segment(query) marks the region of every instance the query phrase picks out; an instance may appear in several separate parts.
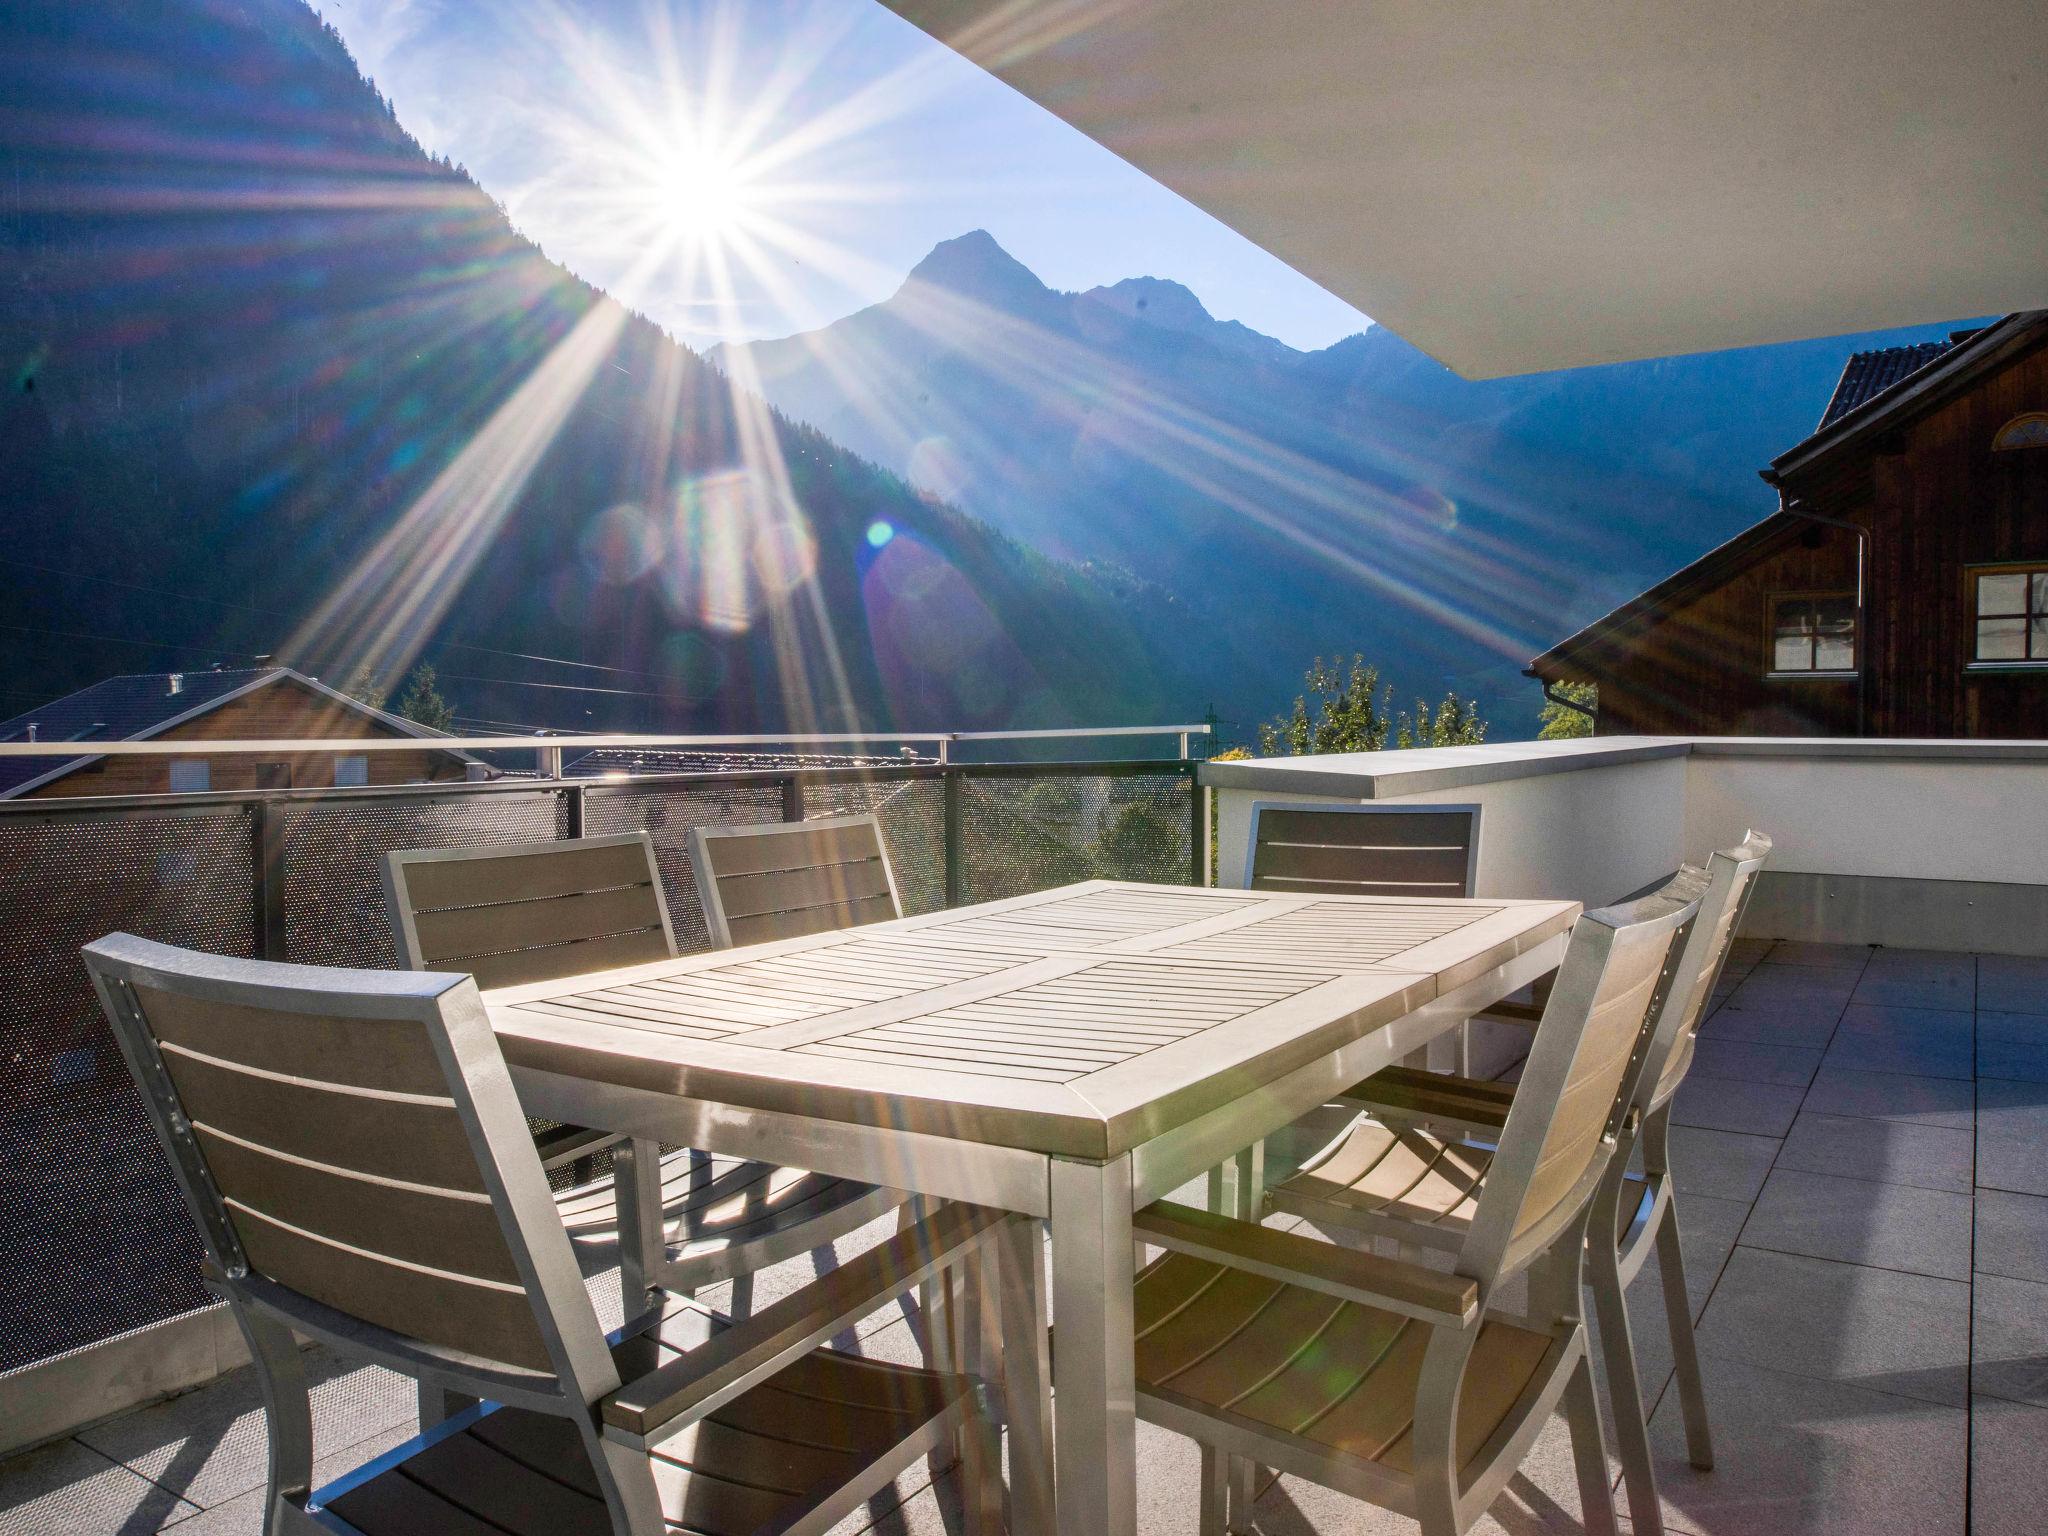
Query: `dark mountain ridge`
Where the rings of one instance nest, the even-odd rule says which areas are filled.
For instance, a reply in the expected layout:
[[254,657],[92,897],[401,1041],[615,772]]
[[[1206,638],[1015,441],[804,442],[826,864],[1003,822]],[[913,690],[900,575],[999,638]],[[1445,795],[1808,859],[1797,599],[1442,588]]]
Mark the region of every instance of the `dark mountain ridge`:
[[983,230],[939,244],[890,298],[812,333],[711,355],[740,368],[782,409],[1035,547],[1066,557],[1125,565],[1221,610],[1213,639],[1238,700],[1287,697],[1308,655],[1362,649],[1407,691],[1479,693],[1502,736],[1530,728],[1538,699],[1519,671],[1526,658],[1772,509],[1755,469],[1811,431],[1849,351],[1948,330],[1947,326],[1474,383],[1460,378],[1378,326],[1310,353],[1212,316],[1193,293],[1173,281],[1142,277],[1076,294],[1049,290]]
[[[391,681],[414,654],[434,659],[465,717],[557,725],[737,730],[1099,724],[1180,717],[1202,696],[1180,647],[1186,615],[1169,593],[1116,572],[1061,564],[1020,546],[738,391],[692,352],[545,258],[459,168],[424,154],[357,70],[337,34],[297,0],[125,0],[117,7],[37,0],[0,9],[0,501],[9,537],[0,548],[0,714],[116,673],[273,656],[338,682],[365,661]],[[579,666],[542,665],[510,653],[573,659]]]

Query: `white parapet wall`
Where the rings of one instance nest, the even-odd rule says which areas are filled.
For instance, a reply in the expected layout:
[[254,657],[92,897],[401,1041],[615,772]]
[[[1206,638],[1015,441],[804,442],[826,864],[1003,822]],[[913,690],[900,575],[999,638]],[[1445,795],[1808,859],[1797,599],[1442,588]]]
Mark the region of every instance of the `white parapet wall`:
[[1265,801],[1476,805],[1481,808],[1478,895],[1564,897],[1596,905],[1644,888],[1686,860],[1734,843],[1751,827],[1770,833],[1777,846],[1747,929],[1762,936],[2048,955],[2048,742],[1619,737],[1207,764],[1201,775],[1218,795],[1218,881],[1231,886],[1244,880],[1252,805]]
[[1682,862],[1688,751],[1686,742],[1632,737],[1622,742],[1503,743],[1483,746],[1209,763],[1201,773],[1218,797],[1218,880],[1225,887],[1244,883],[1253,805],[1267,802],[1478,805],[1481,829],[1476,894],[1574,899],[1595,905],[1654,881]]

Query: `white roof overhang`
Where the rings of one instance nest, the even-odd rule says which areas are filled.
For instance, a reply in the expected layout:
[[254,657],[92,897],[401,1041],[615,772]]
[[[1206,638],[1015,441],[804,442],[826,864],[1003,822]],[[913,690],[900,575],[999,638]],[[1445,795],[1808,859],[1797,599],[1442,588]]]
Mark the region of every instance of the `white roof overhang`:
[[1976,316],[2048,305],[2048,24],[2037,0],[1721,1],[1715,4],[1426,0],[883,0],[888,6],[1187,199],[1467,377],[1489,377]]

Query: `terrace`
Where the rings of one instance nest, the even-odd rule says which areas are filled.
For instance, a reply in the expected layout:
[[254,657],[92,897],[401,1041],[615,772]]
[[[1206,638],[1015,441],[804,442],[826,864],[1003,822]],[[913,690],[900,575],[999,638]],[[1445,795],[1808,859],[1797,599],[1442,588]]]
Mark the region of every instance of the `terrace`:
[[[649,826],[686,948],[705,942],[682,846],[689,825],[876,808],[911,910],[930,911],[1106,874],[1183,885],[1206,874],[1211,800],[1219,882],[1240,882],[1249,806],[1294,799],[1482,806],[1477,894],[1611,899],[1755,824],[1780,834],[1676,1104],[1674,1146],[1692,1296],[1719,1454],[1710,1474],[1687,1466],[1656,1279],[1647,1272],[1629,1291],[1669,1529],[1701,1536],[1759,1532],[2021,1532],[2048,1491],[2048,961],[2039,912],[2039,777],[2048,748],[2030,744],[1620,739],[1200,766],[1188,761],[942,764],[16,805],[0,814],[5,898],[42,982],[12,991],[15,1100],[34,1112],[9,1119],[10,1221],[0,1532],[259,1531],[266,1443],[255,1379],[191,1275],[190,1238],[67,958],[110,927],[323,963],[390,964],[369,868],[383,847]],[[321,1476],[369,1459],[414,1432],[410,1382],[319,1352],[314,1416]],[[1480,1527],[1515,1533],[1577,1529],[1578,1501],[1560,1419]],[[1140,1529],[1186,1530],[1197,1476],[1193,1443],[1141,1425]],[[1270,1533],[1378,1529],[1365,1506],[1286,1477],[1259,1496],[1258,1529]],[[920,1465],[842,1529],[957,1530],[957,1492]],[[906,1308],[863,1323],[859,1347],[883,1359],[915,1358]],[[759,1277],[756,1308],[831,1262],[814,1254]],[[1514,1076],[1511,1032],[1488,1028],[1476,1045],[1487,1072]],[[884,1220],[835,1245],[841,1263],[893,1230]],[[618,1294],[601,1262],[589,1279],[609,1324]],[[1104,835],[1134,805],[1153,836]],[[1933,802],[1947,808],[1938,824],[1897,812]]]
[[[144,1104],[195,1162],[170,1070],[131,1076],[79,961],[80,946],[119,930],[218,956],[391,971],[405,952],[387,925],[383,854],[646,833],[659,922],[624,936],[675,940],[663,983],[717,968],[693,831],[868,813],[879,821],[887,894],[912,922],[1093,880],[1246,889],[1262,804],[1477,808],[1473,905],[1527,923],[1490,951],[1418,970],[1293,960],[1297,990],[1231,1014],[1194,977],[1241,1001],[1285,967],[1232,927],[1258,900],[1109,887],[1115,932],[981,935],[1030,986],[977,993],[928,948],[929,990],[1000,1003],[979,1057],[945,1033],[847,1047],[820,1015],[863,1011],[840,997],[781,1018],[789,1077],[730,1068],[744,1049],[688,1022],[629,1063],[666,1087],[496,1059],[499,1121],[528,1150],[518,1111],[637,1137],[625,1174],[656,1140],[916,1190],[1035,1243],[1049,1221],[1058,1352],[1041,1368],[1045,1317],[1008,1310],[1030,1265],[1004,1271],[999,1354],[1053,1373],[1053,1457],[1031,1459],[1024,1390],[1003,1397],[1014,1530],[1077,1536],[1169,1536],[1243,1470],[1148,1422],[1132,1427],[1131,1219],[1167,1196],[1263,1218],[1240,1251],[1301,1254],[1299,1218],[1265,1215],[1254,1176],[1270,1186],[1354,1120],[1329,1099],[1559,965],[1572,904],[1617,904],[1759,828],[1775,840],[1671,1107],[1683,1260],[1718,1457],[1694,1467],[1654,1257],[1627,1293],[1664,1527],[1683,1536],[1998,1536],[2040,1530],[2048,1485],[2048,742],[1638,737],[1232,763],[1200,761],[1193,728],[1166,727],[1170,756],[955,733],[903,742],[914,756],[820,765],[810,750],[899,743],[789,740],[771,767],[677,755],[767,742],[605,737],[603,774],[565,777],[561,741],[444,740],[516,773],[470,782],[0,802],[0,908],[13,949],[1,998],[0,1536],[269,1533],[273,1444],[251,1348],[202,1277],[199,1243]],[[1673,27],[1586,8],[1263,7],[1254,37],[1235,7],[884,0],[887,7],[1470,380],[1753,345],[2041,304],[2039,17],[2019,4],[1893,8],[1849,37],[1838,8],[1714,6]],[[392,661],[436,629],[591,376],[642,397],[646,383],[605,356],[624,311],[600,305],[575,322],[313,617]],[[272,1072],[248,1057],[204,1059],[258,1101],[280,1079],[331,1108],[340,1094],[459,1115],[480,1186],[418,1182],[243,1141],[272,1163],[492,1208],[516,1279],[429,1270],[524,1302],[556,1368],[570,1355],[523,1227],[554,1215],[528,1156],[524,1204],[506,1193],[442,1012],[426,1028],[451,1097]],[[320,1343],[308,1349],[315,1486],[396,1449],[422,1427],[413,1381]],[[1547,1398],[1532,1450],[1474,1527],[1498,1536],[1596,1528],[1601,1476]],[[837,1530],[976,1531],[971,1449],[914,1463]],[[1293,1475],[1256,1479],[1233,1527],[1289,1536],[1415,1527]],[[749,1276],[757,1318],[904,1241],[893,1214]],[[891,1364],[937,1363],[929,1311],[907,1296],[809,1337]],[[598,1323],[620,1324],[649,1213],[621,1199],[618,1241],[577,1251]],[[1365,1460],[1438,1457],[1453,1505],[1457,1400],[1421,1433],[1423,1387]],[[93,743],[95,754],[374,755],[419,742]],[[1155,955],[1131,913],[1142,901],[1208,908],[1153,927],[1238,940],[1234,959]],[[1409,1318],[1477,1332],[1459,1280],[1405,1268]],[[1504,593],[1453,568],[1429,619],[1491,633]],[[1532,1036],[1481,1022],[1471,1040],[1476,1075],[1520,1084]],[[566,1414],[602,1450],[654,1435],[603,1416],[622,1394],[598,1389]],[[1183,1065],[1205,1031],[1230,1039],[1206,1077],[1148,1085],[1142,1055]],[[1284,528],[1304,553],[1376,577],[1370,544]],[[1018,1013],[1028,987],[1121,964],[1119,979]],[[931,1025],[909,985],[864,994],[889,1027]],[[526,999],[491,1002],[447,983],[507,1043]],[[1582,1245],[1568,1215],[1522,1257],[1575,1263]],[[389,1337],[500,1366],[516,1357],[393,1326]],[[777,602],[813,583],[807,545],[769,573]],[[548,1095],[572,1079],[619,1120],[577,1119]],[[1003,1114],[1094,1141],[999,1141]],[[602,1019],[560,1055],[627,1057]],[[1307,504],[1340,536],[1352,505],[1316,484]],[[214,1287],[288,1284],[247,1262],[221,1265]],[[737,443],[779,431],[736,389]],[[1561,1106],[1576,1055],[1524,1086]],[[553,1170],[557,1186],[607,1187],[597,1159]],[[830,1122],[820,1103],[866,1092],[880,1112]],[[1095,1075],[1126,1095],[1100,1114],[1071,1083]],[[423,1266],[380,1247],[364,1256],[409,1286]],[[1579,990],[1576,1044],[1616,994]],[[1607,1095],[1607,1135],[1634,1137],[1629,1099]],[[1238,1023],[1254,1012],[1300,1028],[1279,1044]],[[1530,1321],[1581,1342],[1570,1302]],[[662,1135],[688,1122],[765,1152]],[[279,399],[215,427],[253,436]],[[1294,1370],[1304,1346],[1209,1417]],[[1626,987],[1651,1023],[1649,964]],[[1520,599],[1546,612],[1558,593],[1533,579]],[[458,1503],[462,1531],[507,1528]],[[0,742],[0,758],[78,749]],[[743,1311],[725,1280],[696,1299]],[[362,1133],[388,1159],[422,1146]],[[145,1012],[127,978],[129,1047]],[[1303,1024],[1304,996],[1344,1004]],[[146,135],[92,133],[126,155]],[[544,586],[520,566],[496,590]],[[1516,533],[1541,542],[1544,505]]]

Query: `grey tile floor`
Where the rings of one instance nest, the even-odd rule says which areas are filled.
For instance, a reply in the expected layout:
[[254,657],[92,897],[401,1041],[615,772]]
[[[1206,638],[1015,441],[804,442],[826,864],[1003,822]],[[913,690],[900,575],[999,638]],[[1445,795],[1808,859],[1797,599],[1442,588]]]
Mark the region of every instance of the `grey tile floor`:
[[[1692,1303],[1713,1418],[1718,1464],[1703,1474],[1686,1463],[1654,1262],[1630,1294],[1669,1529],[1694,1536],[1942,1536],[2016,1536],[2048,1528],[2048,960],[1803,945],[1741,945],[1677,1108],[1674,1150]],[[0,1536],[133,1536],[170,1527],[185,1536],[253,1536],[260,1531],[265,1432],[253,1382],[243,1372],[0,1463]],[[412,1428],[411,1384],[386,1372],[316,1356],[316,1441],[324,1479],[398,1444]],[[1492,1536],[1527,1536],[1579,1528],[1568,1443],[1556,1424],[1481,1527]],[[1256,1510],[1263,1536],[1358,1536],[1414,1526],[1290,1478],[1265,1489]],[[1191,1531],[1197,1459],[1187,1441],[1141,1428],[1141,1510],[1145,1536]],[[959,1528],[947,1480],[919,1467],[841,1529],[917,1535]],[[860,1348],[900,1359],[914,1346],[903,1315],[888,1311],[863,1325]],[[757,1303],[810,1277],[810,1261],[796,1261],[757,1281]],[[613,1293],[601,1275],[592,1284],[602,1306]],[[878,1239],[885,1222],[849,1242]]]

